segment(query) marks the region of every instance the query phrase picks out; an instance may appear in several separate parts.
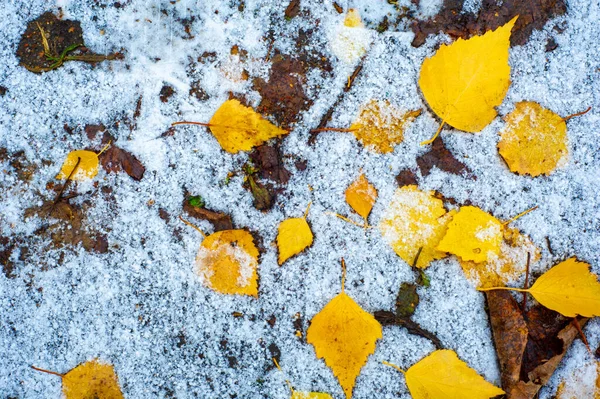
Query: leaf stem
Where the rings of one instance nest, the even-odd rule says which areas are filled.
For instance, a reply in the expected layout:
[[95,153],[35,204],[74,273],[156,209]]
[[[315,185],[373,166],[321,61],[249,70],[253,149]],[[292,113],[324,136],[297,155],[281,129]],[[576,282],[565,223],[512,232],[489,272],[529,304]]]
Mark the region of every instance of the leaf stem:
[[307,217],[311,206],[312,205],[312,201],[311,200],[308,204],[304,214],[304,219],[306,220]]
[[[274,363],[277,369],[285,375],[277,360],[273,356],[272,360]],[[293,386],[292,388],[291,382],[287,379],[285,379],[285,381],[289,388],[293,396],[294,391]]]
[[170,125],[173,126],[174,126],[187,124],[205,126],[208,127],[214,126],[212,124],[208,123],[197,122],[191,121],[182,121],[178,122],[175,122]]
[[[529,287],[529,275],[530,265],[531,255],[529,251],[527,254],[526,272],[525,270],[526,275],[525,278],[524,287],[523,287],[526,291]],[[523,292],[522,312],[525,313],[526,309],[527,301],[527,292]]]
[[111,143],[111,141],[110,141],[100,150],[101,151],[97,153],[97,156],[99,156],[103,153],[110,147]]
[[344,258],[341,258],[342,275],[341,282],[341,292],[345,292],[345,288],[346,272],[346,266]]
[[529,289],[524,289],[508,287],[490,287],[488,288],[477,288],[478,291],[483,291],[502,290],[507,290],[519,292],[530,292]]
[[427,145],[432,144],[439,135],[446,122],[444,121],[442,121],[436,132],[432,138],[428,140],[421,142],[420,145]]
[[390,363],[386,361],[382,361],[382,363],[395,369],[405,375],[406,373],[406,371],[402,369],[398,366],[392,363]]
[[205,239],[207,236],[202,230],[190,222],[186,220],[180,215],[179,218],[182,222],[198,231]]
[[512,218],[507,221],[503,222],[502,225],[505,226],[512,222],[529,213],[537,209],[538,209],[539,206],[537,205],[519,214]]
[[31,368],[37,371],[43,372],[46,373],[58,376],[62,378],[64,377],[64,375],[56,372],[43,369],[36,367],[32,365]]
[[337,217],[347,222],[356,226],[366,228],[364,229],[372,228],[372,226],[368,225],[365,220],[365,224],[362,225],[344,216],[337,213],[331,212],[325,212],[325,214],[332,215]]
[[572,323],[580,334],[581,338],[585,345],[589,353],[592,354],[589,344],[585,335],[577,318],[578,317],[576,317],[572,319]]
[[565,122],[566,122],[572,118],[575,117],[583,115],[590,111],[593,108],[590,106],[584,111],[572,114],[561,119]]

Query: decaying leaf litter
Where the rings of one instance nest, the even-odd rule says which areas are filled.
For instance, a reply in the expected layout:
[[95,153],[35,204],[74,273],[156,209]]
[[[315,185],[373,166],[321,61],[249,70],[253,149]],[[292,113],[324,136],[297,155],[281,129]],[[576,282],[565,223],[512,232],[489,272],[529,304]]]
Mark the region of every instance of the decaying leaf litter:
[[[514,223],[541,249],[541,260],[532,264],[534,277],[570,255],[586,259],[597,273],[594,255],[598,250],[595,186],[598,160],[593,150],[594,107],[587,115],[568,121],[569,161],[546,179],[510,174],[495,148],[504,122],[498,117],[479,134],[472,135],[444,129],[442,139],[456,159],[466,165],[476,179],[450,174],[435,166],[427,176],[414,161],[429,150],[418,145],[440,126],[420,95],[416,80],[423,58],[432,56],[442,37],[433,37],[420,48],[412,48],[408,24],[374,35],[350,90],[343,91],[356,67],[340,62],[328,44],[345,20],[330,4],[301,3],[298,15],[284,19],[285,4],[203,4],[192,13],[184,2],[159,9],[134,1],[115,7],[61,1],[68,18],[81,21],[89,48],[108,54],[124,46],[130,60],[87,66],[69,62],[42,77],[43,85],[17,64],[13,51],[27,22],[45,10],[41,4],[9,5],[16,22],[1,33],[13,47],[4,51],[10,62],[3,67],[2,125],[13,133],[1,138],[10,155],[24,149],[31,167],[30,180],[21,180],[10,160],[3,160],[2,235],[16,239],[30,236],[43,221],[22,216],[25,209],[54,195],[46,188],[70,150],[94,148],[80,129],[87,124],[110,124],[116,145],[134,154],[147,169],[139,183],[124,174],[99,174],[94,181],[76,183],[67,194],[75,205],[89,205],[86,216],[107,235],[110,251],[102,256],[75,249],[64,254],[31,252],[23,258],[13,250],[7,256],[14,268],[2,285],[12,311],[1,315],[11,330],[3,336],[13,349],[3,359],[2,385],[18,396],[44,397],[53,390],[59,396],[60,385],[26,368],[31,364],[53,370],[67,370],[98,356],[111,360],[128,395],[164,397],[203,394],[290,397],[282,376],[264,371],[275,347],[279,350],[291,378],[303,391],[343,393],[327,366],[318,363],[302,341],[310,320],[328,302],[339,281],[338,259],[343,256],[350,266],[346,290],[368,312],[393,308],[399,285],[417,277],[380,237],[377,229],[360,229],[325,213],[353,214],[343,195],[362,170],[379,193],[369,219],[375,225],[396,188],[394,180],[401,170],[414,170],[420,190],[433,190],[460,205],[474,205],[504,221],[537,204],[540,208]],[[171,122],[186,119],[207,122],[232,92],[245,96],[255,110],[259,99],[242,72],[268,80],[269,61],[278,53],[302,57],[298,41],[319,48],[332,66],[332,73],[313,68],[301,84],[313,103],[281,145],[282,160],[293,175],[269,213],[253,210],[251,194],[242,188],[244,156],[225,155],[209,132],[182,128],[165,135]],[[595,106],[597,57],[593,49],[597,5],[572,2],[568,13],[533,34],[527,44],[510,48],[511,86],[498,114],[507,116],[518,101],[534,101],[564,117]],[[490,381],[500,381],[482,296],[464,278],[456,258],[434,261],[426,270],[431,286],[419,289],[420,302],[413,318],[457,352],[459,357]],[[200,243],[200,236],[177,219],[188,195],[202,195],[207,209],[231,215],[236,228],[250,227],[260,235],[259,280],[261,304],[215,295],[195,278],[192,264]],[[372,154],[352,134],[323,133],[307,148],[308,131],[316,126],[344,91],[326,126],[351,127],[362,106],[375,98],[409,110],[421,109],[423,113],[406,127],[403,140],[390,155]],[[359,377],[353,397],[406,395],[406,387],[394,370],[379,363],[384,360],[411,366],[434,350],[428,340],[408,334],[403,328],[389,327]],[[300,216],[312,200],[309,222],[315,238],[311,248],[277,267],[276,232],[281,220]],[[549,394],[589,356],[577,339],[566,361],[541,396]],[[378,28],[383,12],[398,13],[394,4],[377,11],[360,2],[355,4],[367,29]],[[422,1],[420,5],[406,4],[417,18],[428,19],[437,11],[435,5]],[[592,348],[597,347],[597,328],[592,320],[585,329]],[[175,93],[162,102],[159,81],[172,86]],[[240,57],[231,53],[234,43],[248,55],[238,73]],[[23,394],[17,381],[35,381],[37,385]],[[198,218],[195,222],[208,234],[215,230]],[[189,96],[196,81],[205,95]],[[256,34],[239,41],[236,29]],[[217,367],[228,377],[209,375]],[[550,38],[559,46],[546,53]],[[167,343],[163,331],[173,332]]]

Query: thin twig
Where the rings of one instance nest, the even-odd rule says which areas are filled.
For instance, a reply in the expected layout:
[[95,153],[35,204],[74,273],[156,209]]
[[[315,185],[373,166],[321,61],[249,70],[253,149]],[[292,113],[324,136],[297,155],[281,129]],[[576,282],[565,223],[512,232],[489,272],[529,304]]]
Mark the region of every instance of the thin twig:
[[590,348],[589,344],[585,335],[577,318],[578,317],[576,317],[572,319],[572,323],[578,331],[589,353],[591,354],[592,352]]
[[590,106],[584,111],[569,115],[563,118],[562,118],[564,122],[566,122],[572,118],[575,117],[583,115],[590,111],[593,108]]
[[406,374],[406,371],[405,371],[398,366],[394,364],[390,363],[386,361],[382,361],[382,363],[388,366],[392,367],[403,374]]
[[507,221],[503,222],[502,225],[505,226],[511,223],[525,215],[537,209],[538,209],[539,206],[537,205],[519,214],[512,218]]
[[432,144],[439,135],[446,122],[444,121],[442,121],[436,132],[432,138],[428,140],[426,140],[420,143],[420,145],[427,145]]
[[[529,277],[530,263],[531,255],[528,251],[527,256],[527,258],[525,276],[525,281],[524,286],[523,288],[527,290],[529,287],[528,288],[529,282]],[[523,292],[522,311],[524,314],[526,310],[527,300],[527,292]]]
[[65,376],[64,375],[59,373],[43,369],[36,367],[32,365],[31,368],[37,371],[38,371],[54,375],[61,377],[61,378]]
[[186,220],[180,215],[179,218],[182,222],[198,231],[205,239],[207,236],[202,230],[190,222]]
[[79,165],[81,161],[81,157],[78,157],[75,165],[69,174],[66,180],[54,201],[51,210],[53,209],[55,205],[59,202],[66,188],[70,182],[75,171]]

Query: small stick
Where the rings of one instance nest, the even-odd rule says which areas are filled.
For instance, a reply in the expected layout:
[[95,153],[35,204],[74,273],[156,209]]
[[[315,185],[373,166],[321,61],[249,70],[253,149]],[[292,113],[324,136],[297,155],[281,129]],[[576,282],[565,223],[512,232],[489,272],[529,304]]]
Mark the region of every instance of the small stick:
[[179,218],[182,222],[198,231],[205,239],[207,236],[202,230],[190,222],[186,220],[180,215]]
[[578,320],[577,317],[576,317],[572,319],[572,323],[578,331],[589,353],[592,354],[589,344]]
[[49,45],[47,39],[45,35],[45,32],[41,26],[37,21],[36,24],[37,25],[40,32],[42,38],[42,42],[44,49],[44,53],[46,56],[50,56],[50,50]]
[[421,142],[420,145],[427,145],[432,144],[439,135],[446,122],[444,121],[442,121],[436,132],[432,138],[428,140]]
[[508,287],[490,287],[488,288],[477,288],[477,291],[483,291],[502,290],[506,290],[520,292],[525,292],[525,293],[529,292],[529,289],[524,289]]
[[71,180],[74,173],[81,161],[81,157],[78,157],[75,165],[71,172],[69,174],[67,178],[60,191],[54,200],[52,208],[59,202],[61,198],[63,193]]
[[512,222],[529,213],[534,210],[538,209],[539,206],[537,205],[533,207],[523,212],[522,212],[514,217],[503,223],[501,224],[504,226],[505,226]]
[[575,117],[583,115],[590,111],[593,108],[590,106],[584,111],[569,115],[561,119],[565,122],[566,122],[572,118]]
[[366,229],[371,228],[373,227],[365,223],[366,224],[362,225],[342,215],[332,212],[325,212],[325,214],[332,215],[337,217],[351,224],[356,225],[356,226],[365,228]]
[[[529,279],[530,260],[531,256],[529,252],[527,254],[526,270],[526,274],[524,286],[523,289],[528,289]],[[527,293],[523,291],[522,311],[524,314],[526,310],[527,298]]]
[[32,365],[31,368],[37,371],[38,371],[54,375],[61,377],[61,378],[65,376],[64,375],[59,373],[43,369],[36,367]]
[[388,366],[392,367],[403,374],[406,374],[406,371],[405,371],[398,366],[394,364],[390,363],[386,361],[382,361],[382,363]]
[[111,143],[111,141],[110,141],[100,150],[101,151],[97,153],[97,156],[99,156],[103,153],[110,147]]
[[[284,373],[276,359],[273,356],[272,360],[274,363],[277,369],[285,375],[285,373]],[[285,379],[285,381],[289,388],[293,396],[294,390],[289,380],[287,379]]]
[[423,247],[421,246],[418,250],[418,251],[413,261],[412,267],[415,268],[417,268],[417,263],[421,254]]
[[347,85],[344,89],[345,92],[348,92],[351,88],[355,80],[360,73],[363,67],[363,66],[364,56],[360,63],[348,79],[348,81]]

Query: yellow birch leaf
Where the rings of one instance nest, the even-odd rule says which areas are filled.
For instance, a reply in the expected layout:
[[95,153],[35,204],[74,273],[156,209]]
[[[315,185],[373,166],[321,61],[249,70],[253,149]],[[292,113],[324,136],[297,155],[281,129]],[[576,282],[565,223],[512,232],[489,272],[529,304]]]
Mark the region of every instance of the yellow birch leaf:
[[376,188],[367,180],[364,174],[361,174],[357,180],[355,181],[346,189],[345,194],[346,201],[352,208],[355,211],[366,220],[373,207],[378,195]]
[[224,102],[215,113],[208,124],[211,131],[223,149],[231,153],[236,153],[240,151],[248,151],[257,146],[272,138],[281,136],[287,134],[287,131],[274,125],[252,109],[241,104],[238,100],[233,99]]
[[418,362],[407,370],[405,374],[406,382],[413,399],[446,399],[453,398],[486,399],[506,393],[504,391],[488,382],[459,358],[453,350],[437,350]]
[[337,58],[348,64],[352,64],[365,54],[373,38],[372,31],[365,28],[358,11],[354,9],[349,9],[342,24],[333,32],[333,36],[330,40],[330,46],[332,51]]
[[447,231],[437,247],[438,250],[450,253],[456,255],[464,261],[472,261],[479,263],[488,261],[494,257],[498,257],[500,253],[500,249],[503,238],[503,226],[501,222],[491,215],[476,207],[470,206],[463,206],[448,224]]
[[600,286],[595,275],[589,271],[589,264],[577,261],[574,257],[564,261],[553,267],[537,279],[535,283],[527,290],[539,303],[548,308],[556,311],[567,317],[574,317],[578,315],[587,317],[600,316]]
[[384,239],[405,262],[412,266],[420,248],[422,248],[416,266],[420,268],[426,268],[432,260],[443,258],[446,254],[442,251],[436,249],[446,230],[448,223],[455,212],[446,213],[442,200],[435,198],[432,192],[422,192],[414,184],[397,189],[389,205],[386,209],[379,223],[379,229]]
[[349,129],[366,148],[381,153],[388,153],[393,151],[395,146],[403,141],[405,125],[421,114],[421,110],[403,112],[386,101],[372,100],[362,106],[356,121],[351,125]]
[[313,345],[318,358],[323,358],[338,379],[345,393],[347,399],[351,398],[355,381],[370,354],[374,353],[376,341],[382,338],[382,328],[378,321],[370,314],[366,312],[343,291],[335,297],[317,314],[313,318],[307,332],[307,342]]
[[469,132],[478,132],[490,123],[497,115],[495,107],[502,103],[510,84],[510,68],[508,61],[511,30],[517,18],[516,16],[511,21],[495,30],[466,40],[460,39],[449,45],[442,45],[435,55],[423,62],[420,73],[419,85],[430,108],[446,123],[458,129]]
[[281,222],[278,230],[277,243],[279,251],[278,264],[281,265],[289,258],[301,252],[312,244],[313,240],[313,234],[306,220],[308,208],[303,218],[290,218]]
[[332,399],[334,398],[330,395],[326,393],[314,392],[303,392],[293,391],[293,392],[290,399]]
[[200,246],[196,259],[196,273],[202,278],[204,285],[222,294],[232,294],[258,296],[257,270],[258,264],[258,251],[254,244],[252,235],[247,230],[226,230],[217,232],[205,237]]
[[[77,181],[82,181],[87,179],[91,179],[97,175],[99,162],[98,156],[95,152],[84,150],[77,150],[69,153],[63,164],[59,173],[56,177],[58,179],[66,179],[72,173],[71,179]],[[77,164],[77,168],[73,171]],[[79,165],[77,163],[79,158]]]
[[558,115],[534,102],[518,102],[511,113],[506,116],[506,124],[500,135],[498,146],[499,152],[512,172],[520,174],[528,174],[534,177],[544,174],[548,175],[567,162],[568,155],[567,138],[567,127],[565,121]]
[[503,231],[503,238],[498,256],[491,256],[487,262],[481,263],[459,259],[461,265],[466,277],[479,288],[502,286],[517,279],[525,273],[527,261],[527,253],[531,256],[530,260],[532,264],[540,259],[540,251],[529,237],[520,233],[518,229],[505,227]]
[[62,379],[63,391],[66,399],[88,399],[92,398],[105,399],[121,399],[123,398],[117,378],[112,365],[100,363],[96,359],[79,365],[64,375]]

